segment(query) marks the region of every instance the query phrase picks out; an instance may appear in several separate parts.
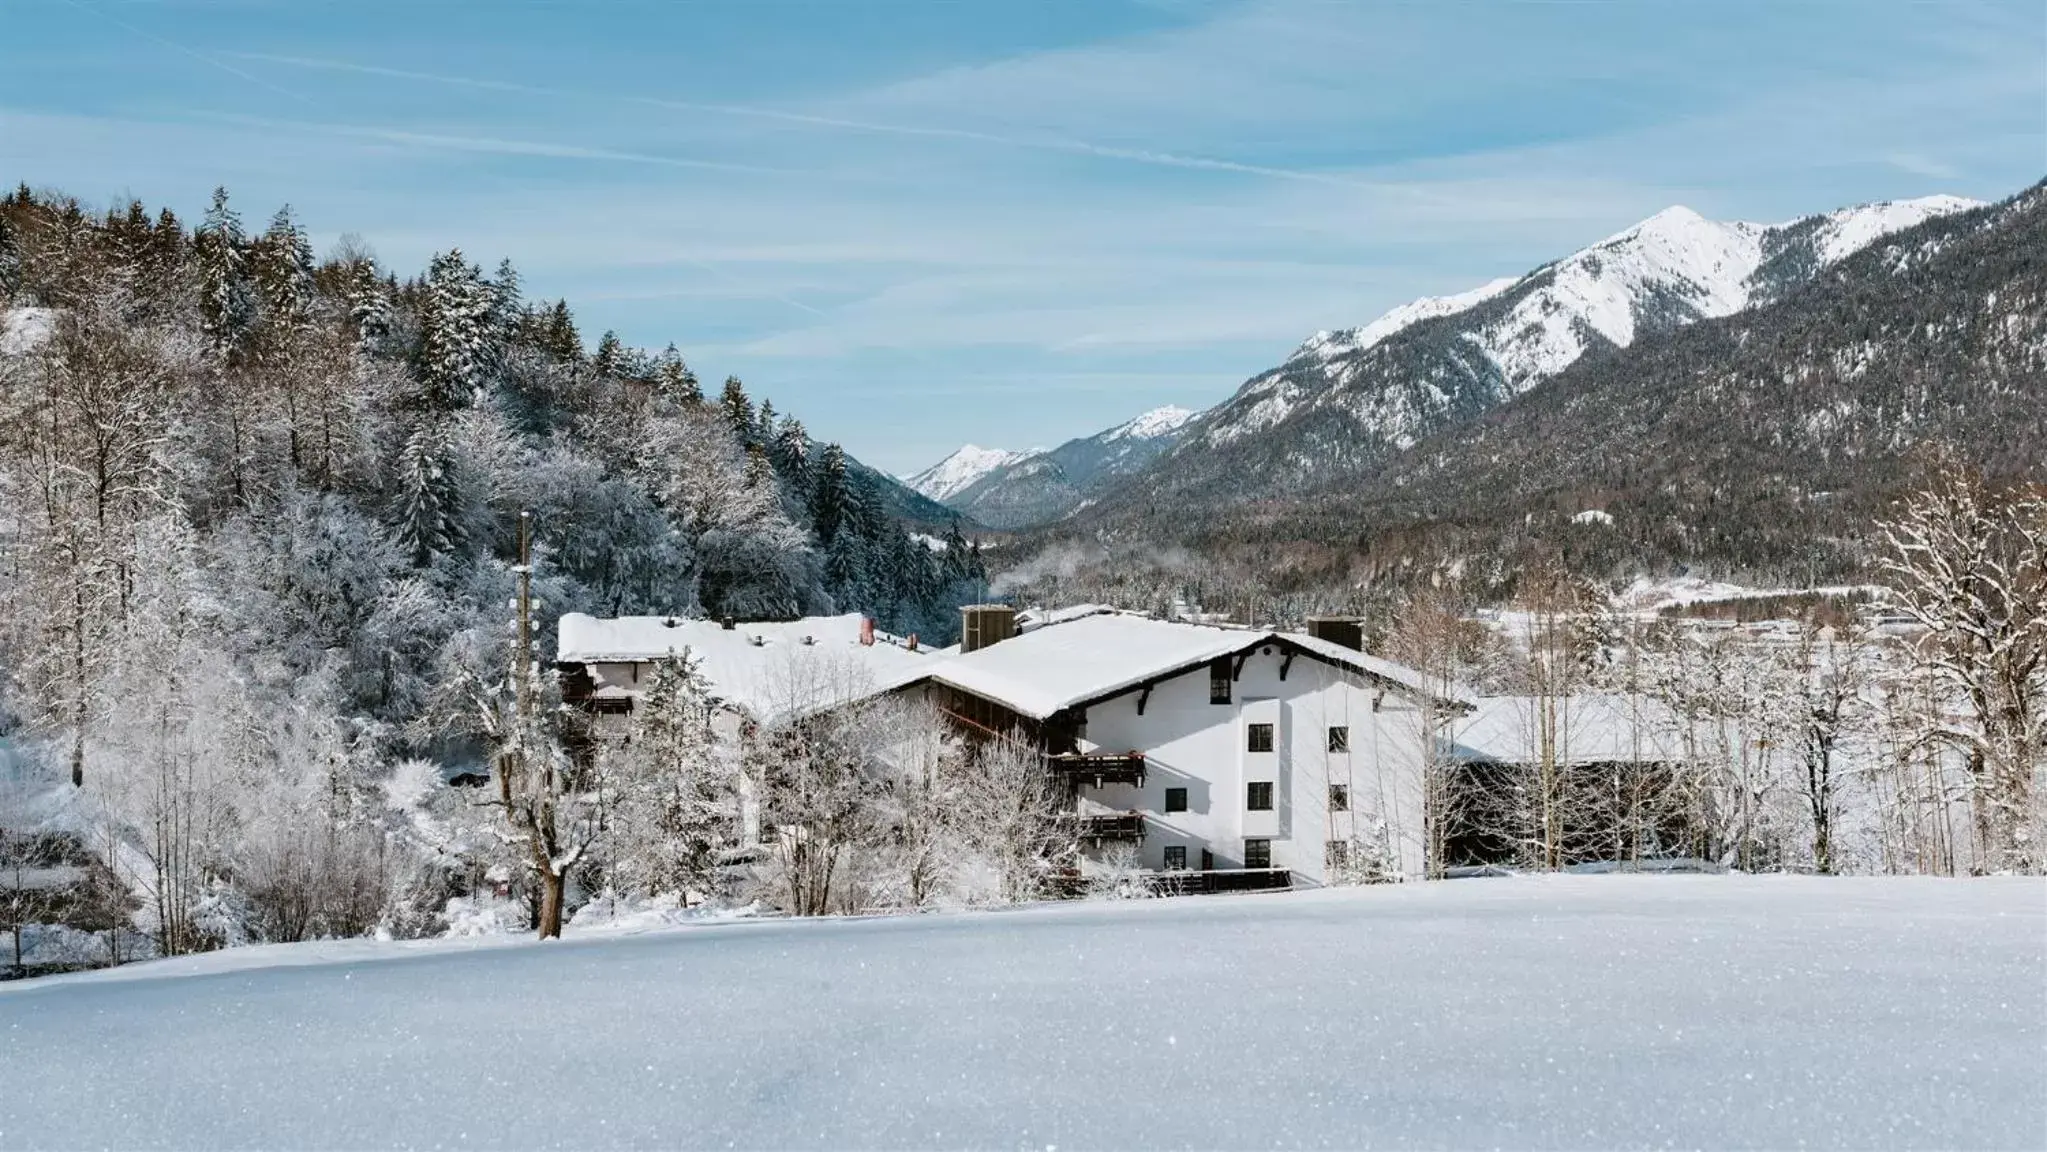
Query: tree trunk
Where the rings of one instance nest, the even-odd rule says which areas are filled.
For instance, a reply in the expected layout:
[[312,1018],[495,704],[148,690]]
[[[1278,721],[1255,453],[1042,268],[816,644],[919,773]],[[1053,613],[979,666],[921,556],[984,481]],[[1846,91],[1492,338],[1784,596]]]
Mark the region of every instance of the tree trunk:
[[542,939],[559,938],[561,934],[566,877],[550,870],[539,874],[541,896],[536,934]]

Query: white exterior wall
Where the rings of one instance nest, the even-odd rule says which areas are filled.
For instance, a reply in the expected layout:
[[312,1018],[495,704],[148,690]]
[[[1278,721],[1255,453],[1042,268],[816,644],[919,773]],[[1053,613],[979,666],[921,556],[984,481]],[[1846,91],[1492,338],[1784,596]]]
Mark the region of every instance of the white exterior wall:
[[[1087,708],[1085,739],[1104,753],[1139,751],[1148,756],[1146,784],[1082,788],[1083,811],[1141,811],[1148,822],[1139,860],[1148,868],[1162,868],[1166,846],[1185,845],[1188,868],[1199,868],[1201,849],[1209,849],[1219,870],[1243,867],[1243,840],[1252,837],[1272,839],[1272,867],[1291,869],[1302,883],[1324,883],[1326,841],[1376,837],[1380,819],[1401,872],[1418,876],[1424,867],[1420,783],[1420,710],[1415,700],[1395,690],[1381,691],[1363,676],[1299,654],[1280,680],[1284,649],[1274,645],[1252,652],[1232,688],[1232,704],[1212,705],[1206,666],[1155,685],[1140,717],[1136,690]],[[1274,783],[1274,812],[1246,812],[1246,784],[1259,779]],[[1257,722],[1276,723],[1275,750],[1268,754],[1247,752],[1247,725]],[[1351,746],[1348,754],[1327,752],[1327,728],[1348,726]],[[1188,811],[1165,813],[1166,789],[1188,788]],[[1329,785],[1349,786],[1350,811],[1329,811]]]

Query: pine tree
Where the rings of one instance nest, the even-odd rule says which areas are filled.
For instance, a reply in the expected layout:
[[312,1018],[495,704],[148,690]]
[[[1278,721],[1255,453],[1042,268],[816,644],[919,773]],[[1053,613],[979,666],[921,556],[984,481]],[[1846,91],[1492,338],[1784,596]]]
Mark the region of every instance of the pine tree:
[[792,495],[802,504],[808,505],[812,486],[811,464],[807,431],[802,422],[793,416],[781,420],[770,446],[771,458]]
[[810,509],[813,530],[822,544],[830,545],[847,521],[849,496],[845,458],[842,448],[837,443],[827,443],[821,452],[813,476]]
[[657,394],[673,409],[693,407],[702,403],[703,397],[698,380],[671,342],[655,360],[654,379]]
[[435,256],[430,265],[421,312],[421,345],[418,360],[420,406],[428,411],[450,412],[470,404],[485,384],[485,372],[495,356],[490,321],[495,293],[457,248]]
[[746,393],[742,382],[735,376],[727,376],[720,401],[733,436],[743,444],[754,442],[756,423],[753,403]]
[[873,578],[874,571],[869,544],[855,532],[841,530],[827,544],[825,554],[825,576],[835,603],[840,611],[855,610],[877,615],[879,605]]
[[228,363],[239,352],[253,315],[245,271],[247,242],[238,215],[231,209],[226,189],[218,186],[195,241],[200,277],[200,308],[202,327],[208,350],[217,363]]
[[347,293],[350,323],[355,328],[357,348],[366,354],[374,354],[380,351],[391,330],[391,312],[388,285],[380,275],[373,260],[364,257],[356,263],[349,275]]
[[314,291],[313,280],[314,258],[305,230],[292,218],[290,206],[286,205],[279,210],[255,249],[253,267],[255,286],[263,302],[265,324],[271,329],[273,344],[294,338],[310,324]]
[[153,225],[141,201],[131,199],[121,211],[109,209],[105,229],[114,260],[136,278],[138,288],[146,286],[141,283],[153,244]]
[[943,566],[946,575],[953,580],[968,578],[968,566],[972,558],[969,554],[968,543],[957,518],[950,522],[942,539],[944,547]]
[[488,284],[491,294],[490,322],[497,344],[509,343],[518,331],[525,311],[519,274],[509,258],[503,258]]
[[409,553],[415,567],[428,567],[436,557],[455,553],[461,545],[460,492],[455,474],[453,451],[438,427],[429,423],[415,430],[405,443],[399,462],[398,525],[400,541]]
[[557,300],[546,312],[541,343],[544,349],[557,360],[569,365],[579,365],[585,356],[582,343],[571,312],[564,300]]
[[874,481],[869,475],[848,470],[845,480],[845,523],[863,539],[873,542],[881,541],[891,534],[892,527]]
[[627,364],[626,352],[615,331],[607,330],[601,338],[591,363],[592,368],[602,379],[619,379],[624,377]]
[[717,850],[736,836],[736,805],[732,779],[719,757],[710,723],[713,710],[708,685],[697,670],[697,661],[686,651],[656,663],[650,684],[634,709],[631,736],[624,746],[606,757],[620,831],[611,880],[627,891],[650,894],[703,892],[715,879]]
[[775,474],[772,463],[765,449],[758,445],[748,446],[744,482],[748,488],[757,490],[773,486],[775,479]]
[[23,272],[18,243],[14,235],[14,228],[7,215],[0,214],[0,304],[10,299],[20,290]]
[[168,307],[179,301],[186,282],[189,250],[181,220],[167,207],[159,211],[152,229],[148,251],[139,268],[140,287],[161,305]]

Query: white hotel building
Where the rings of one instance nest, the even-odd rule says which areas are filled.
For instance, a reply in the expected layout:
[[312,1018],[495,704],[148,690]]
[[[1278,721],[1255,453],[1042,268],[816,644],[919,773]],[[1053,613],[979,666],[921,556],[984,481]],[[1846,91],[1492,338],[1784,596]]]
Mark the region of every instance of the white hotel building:
[[1089,841],[1100,850],[1128,843],[1148,870],[1189,873],[1190,887],[1320,885],[1345,855],[1368,850],[1402,873],[1418,875],[1423,867],[1421,795],[1423,700],[1463,713],[1471,702],[1408,668],[1362,653],[1354,621],[1319,621],[1309,634],[1172,622],[1094,607],[1021,617],[1004,606],[964,609],[965,640],[959,649],[921,651],[885,635],[863,644],[842,619],[725,628],[708,621],[562,619],[560,660],[612,710],[627,708],[646,663],[687,647],[700,657],[706,678],[737,712],[765,711],[760,684],[790,682],[787,665],[815,658],[866,665],[869,693],[900,692],[926,696],[969,733],[991,738],[1021,735],[1046,753],[1047,769],[1069,780]]

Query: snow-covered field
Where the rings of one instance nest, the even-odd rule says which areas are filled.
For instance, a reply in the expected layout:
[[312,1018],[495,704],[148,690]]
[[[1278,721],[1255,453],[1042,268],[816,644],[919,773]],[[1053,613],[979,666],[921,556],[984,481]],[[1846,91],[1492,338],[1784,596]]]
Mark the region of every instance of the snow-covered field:
[[738,922],[544,946],[293,946],[256,968],[230,953],[0,989],[0,1147],[567,1146],[914,1147],[1385,1146],[2040,1147],[2047,1142],[2047,889],[2040,881],[1551,876],[1305,894],[1083,905],[841,922]]

